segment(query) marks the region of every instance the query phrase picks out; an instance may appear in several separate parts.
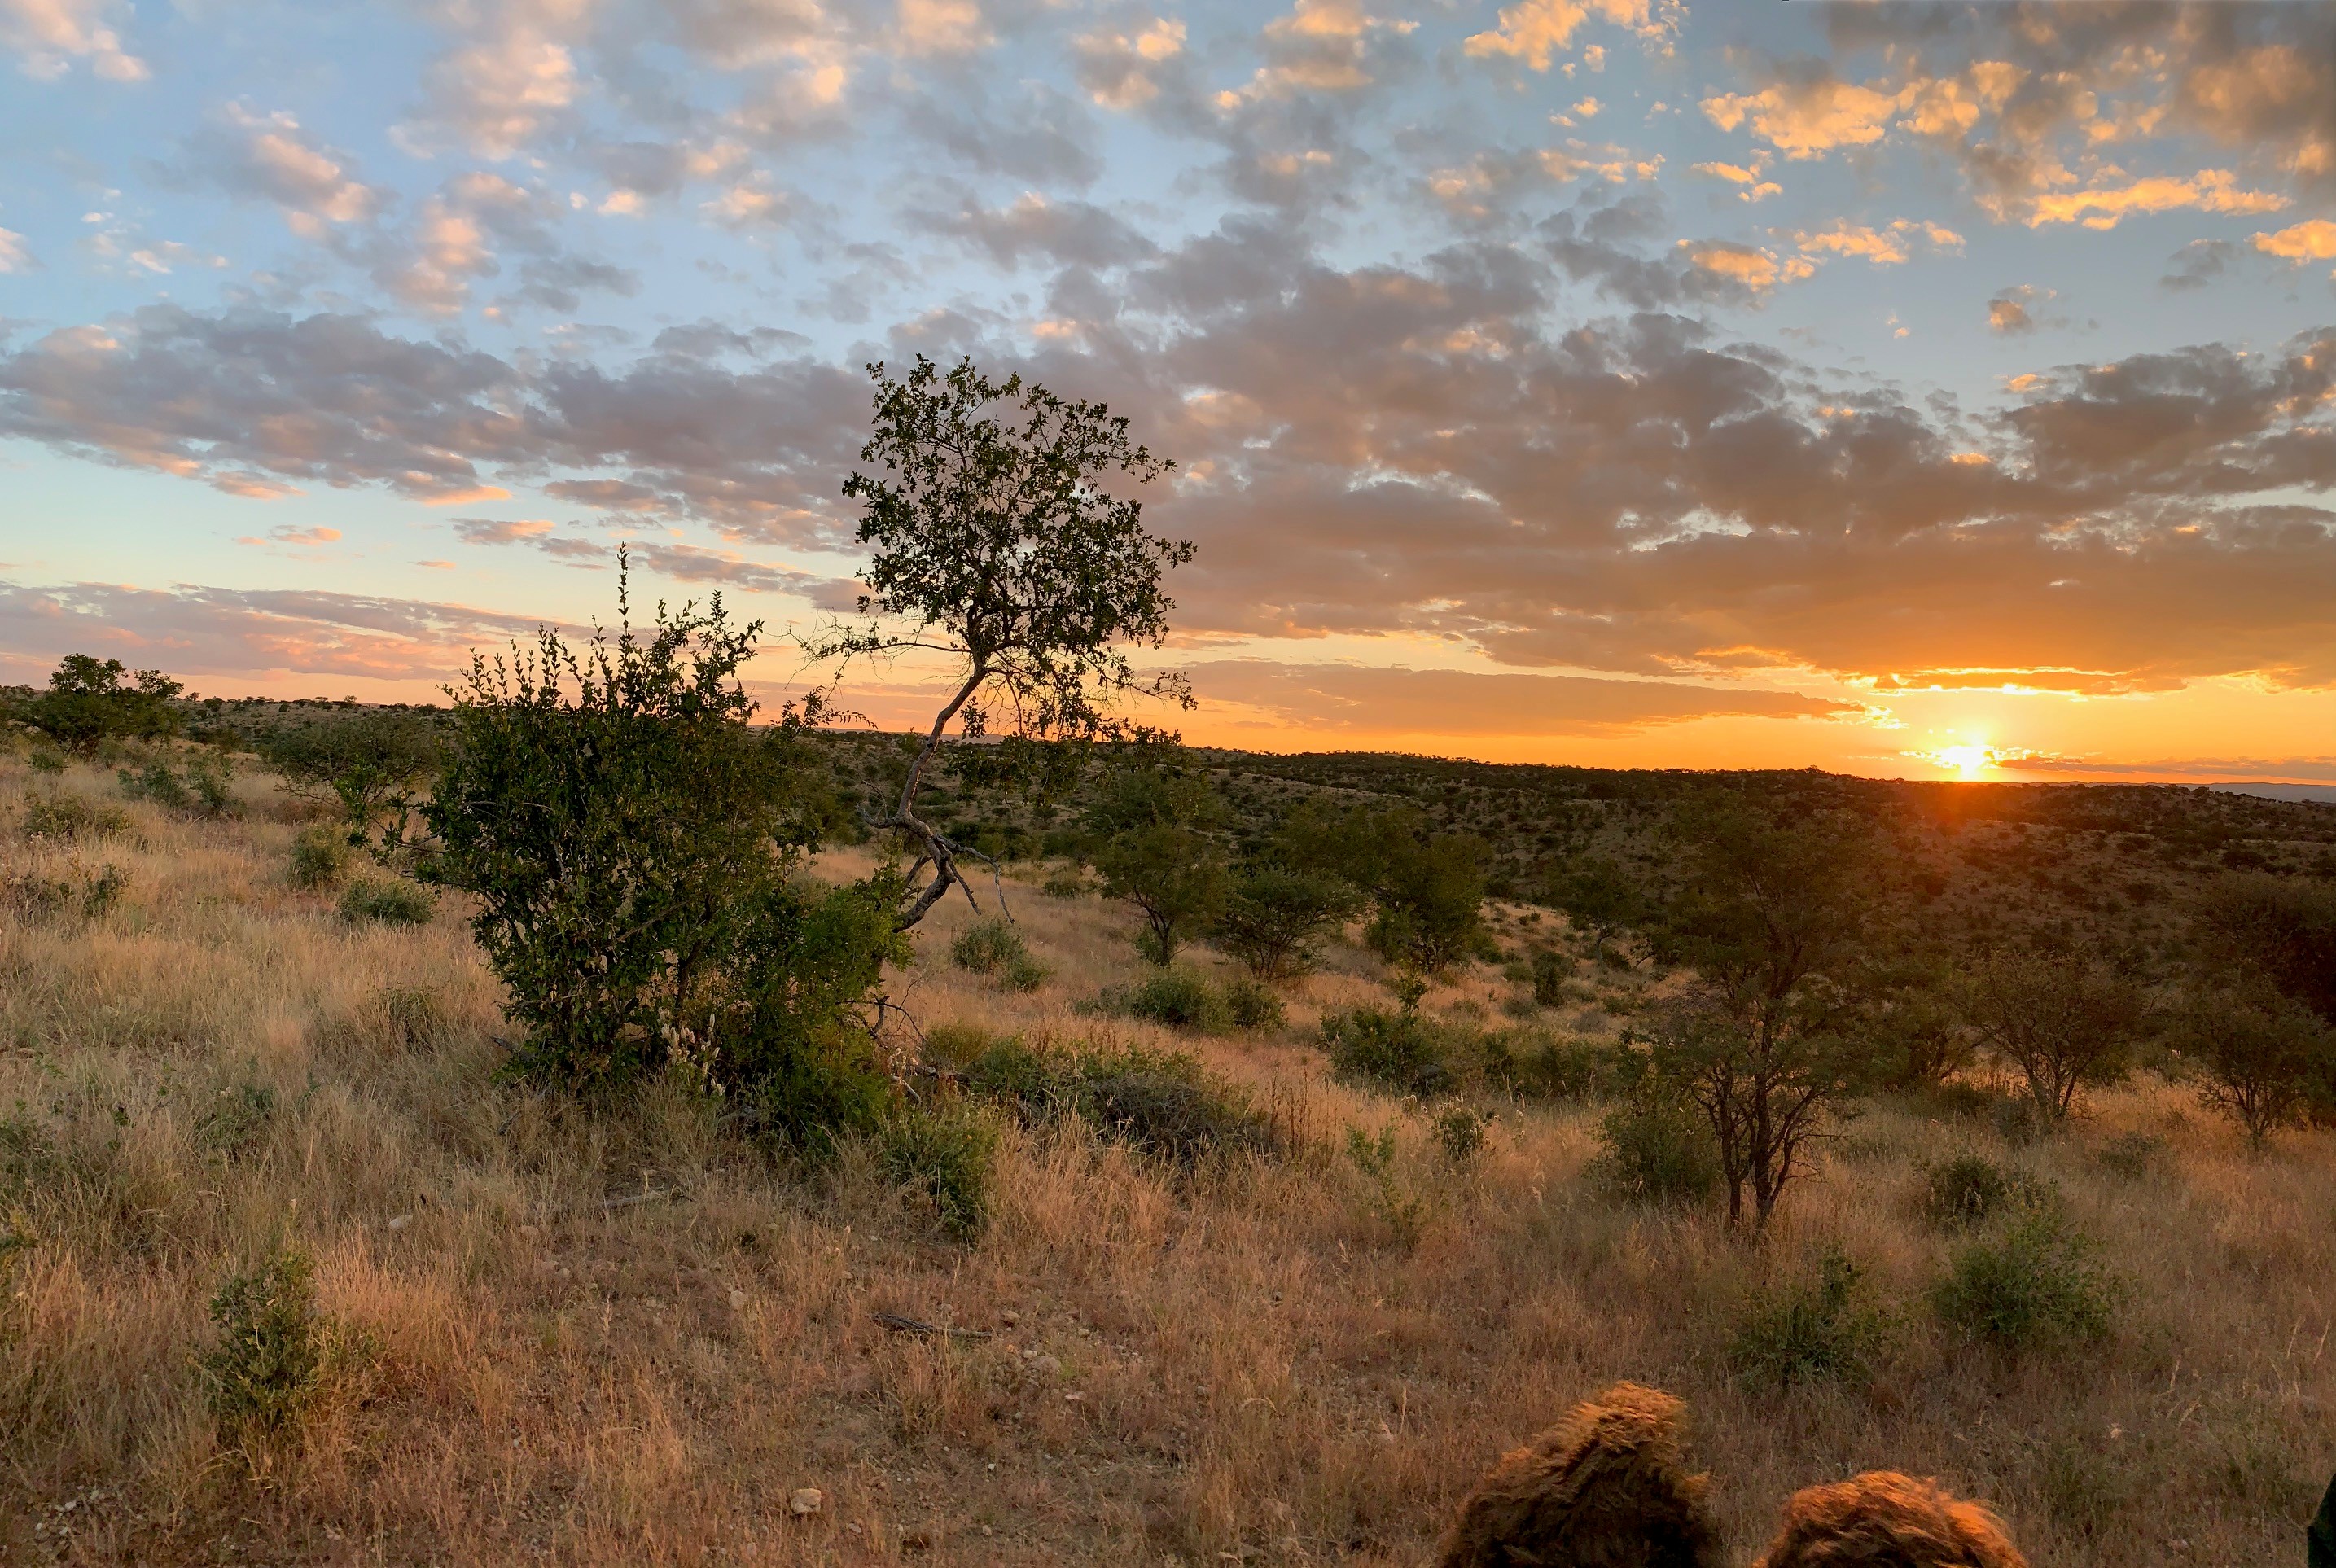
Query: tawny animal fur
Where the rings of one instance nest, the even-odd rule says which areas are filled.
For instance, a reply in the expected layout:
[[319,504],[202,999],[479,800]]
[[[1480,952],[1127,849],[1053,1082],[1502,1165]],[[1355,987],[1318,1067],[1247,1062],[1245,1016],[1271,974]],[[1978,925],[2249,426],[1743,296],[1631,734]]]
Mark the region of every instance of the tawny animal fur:
[[1931,1482],[1888,1472],[1874,1472],[1837,1484],[1805,1488],[1788,1500],[1779,1532],[1754,1568],[2028,1568],[1994,1514],[1978,1504],[1958,1501]]
[[1684,1447],[1684,1407],[1678,1399],[1657,1390],[1625,1382],[1573,1408],[1562,1422],[1533,1443],[1506,1454],[1473,1489],[1441,1548],[1437,1568],[1720,1568],[1718,1537],[1703,1506],[1707,1476],[1687,1473]]

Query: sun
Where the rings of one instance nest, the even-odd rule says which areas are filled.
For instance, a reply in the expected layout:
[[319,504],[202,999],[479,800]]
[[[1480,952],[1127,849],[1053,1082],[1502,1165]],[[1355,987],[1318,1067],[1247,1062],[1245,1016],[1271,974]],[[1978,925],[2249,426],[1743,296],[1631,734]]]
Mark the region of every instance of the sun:
[[1932,760],[1940,765],[1956,770],[1966,779],[1980,777],[1997,762],[1992,748],[1980,745],[1960,745],[1942,747],[1931,754]]

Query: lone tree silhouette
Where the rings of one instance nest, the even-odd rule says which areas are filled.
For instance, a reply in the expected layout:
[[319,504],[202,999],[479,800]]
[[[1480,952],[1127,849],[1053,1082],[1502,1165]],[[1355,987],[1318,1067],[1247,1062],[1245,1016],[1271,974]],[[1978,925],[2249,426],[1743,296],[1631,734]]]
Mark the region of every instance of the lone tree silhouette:
[[878,472],[853,472],[842,494],[863,507],[857,541],[872,548],[858,609],[874,618],[813,643],[811,655],[841,661],[919,651],[944,654],[953,662],[954,694],[939,711],[910,764],[895,811],[870,825],[903,837],[916,853],[899,927],[913,926],[957,884],[980,908],[958,863],[967,850],[919,816],[918,793],[952,719],[968,738],[995,732],[1033,741],[1116,739],[1137,731],[1113,709],[1132,696],[1193,705],[1181,675],[1139,676],[1127,657],[1130,647],[1160,645],[1173,602],[1162,589],[1164,571],[1191,559],[1192,542],[1157,539],[1143,528],[1141,502],[1104,489],[1109,479],[1147,483],[1174,466],[1130,439],[1127,420],[1097,403],[1064,399],[1016,375],[995,384],[965,358],[945,374],[921,355],[905,378],[891,377],[881,362],[868,366],[876,389],[871,434],[860,457]]

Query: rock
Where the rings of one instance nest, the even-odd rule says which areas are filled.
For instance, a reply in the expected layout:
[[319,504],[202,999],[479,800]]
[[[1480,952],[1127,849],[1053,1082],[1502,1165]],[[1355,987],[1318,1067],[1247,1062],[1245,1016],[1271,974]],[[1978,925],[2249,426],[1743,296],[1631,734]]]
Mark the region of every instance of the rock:
[[747,1300],[746,1292],[738,1289],[732,1289],[728,1294],[729,1304],[733,1310],[740,1310],[745,1306]]
[[789,1510],[792,1514],[798,1517],[815,1515],[822,1512],[823,1505],[823,1494],[816,1487],[801,1487],[793,1491],[789,1499]]
[[386,1229],[393,1232],[402,1230],[410,1224],[414,1217],[410,1213],[391,1218],[386,1223]]
[[1064,1367],[1058,1359],[1048,1353],[1040,1352],[1028,1358],[1028,1361],[1033,1369],[1047,1376],[1061,1376]]

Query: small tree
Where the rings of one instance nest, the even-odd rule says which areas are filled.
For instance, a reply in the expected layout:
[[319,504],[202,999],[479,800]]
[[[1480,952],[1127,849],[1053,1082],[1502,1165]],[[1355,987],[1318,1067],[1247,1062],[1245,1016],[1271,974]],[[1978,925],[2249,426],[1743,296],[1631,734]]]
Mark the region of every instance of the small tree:
[[444,746],[435,723],[422,714],[374,710],[350,717],[301,726],[265,742],[263,755],[285,777],[294,793],[307,796],[328,794],[339,803],[351,845],[366,849],[385,864],[401,860],[410,846],[406,831],[417,804],[414,794],[443,765]]
[[861,458],[880,472],[852,473],[842,493],[863,507],[857,540],[872,548],[859,609],[881,618],[813,644],[813,657],[848,660],[922,649],[951,660],[953,687],[910,764],[895,810],[871,825],[900,834],[914,851],[911,883],[930,867],[933,880],[906,901],[898,923],[911,927],[956,884],[979,907],[957,862],[964,849],[919,815],[918,792],[952,721],[971,737],[1002,727],[1018,738],[1084,738],[1124,734],[1129,726],[1111,711],[1118,701],[1137,695],[1192,705],[1181,677],[1139,676],[1125,649],[1162,642],[1173,602],[1161,588],[1164,571],[1191,559],[1192,545],[1153,537],[1142,525],[1140,502],[1105,490],[1107,482],[1149,482],[1173,466],[1130,440],[1128,422],[1100,404],[1065,399],[1016,375],[994,384],[966,359],[945,375],[920,355],[904,380],[889,376],[881,362],[868,368],[876,386],[873,429]]
[[104,741],[117,738],[163,739],[178,732],[178,716],[174,704],[183,691],[182,685],[155,669],[131,673],[117,659],[100,660],[89,655],[74,654],[64,657],[51,677],[47,687],[18,708],[15,717],[66,751],[85,756],[93,755]]
[[794,808],[803,775],[793,726],[750,727],[755,706],[735,681],[760,627],[733,628],[716,597],[708,611],[659,609],[652,636],[633,630],[619,576],[620,631],[613,640],[598,632],[581,656],[547,628],[533,652],[474,663],[467,682],[453,689],[454,748],[424,815],[442,843],[433,871],[479,899],[472,928],[509,993],[506,1012],[530,1030],[524,1064],[542,1075],[585,1085],[613,1083],[680,1057],[696,1063],[715,1083],[774,1100],[768,1116],[788,1125],[838,1116],[872,1127],[882,1082],[852,1015],[898,948],[890,920],[900,883],[882,877],[840,889],[816,889],[797,877],[801,853],[817,836]]
[[2195,995],[2176,1017],[2173,1036],[2203,1070],[2198,1094],[2202,1105],[2233,1117],[2259,1148],[2274,1130],[2301,1122],[2313,1097],[2336,1069],[2336,1032],[2308,1008],[2265,985]]
[[1608,942],[1647,919],[1650,908],[1637,881],[1610,857],[1587,857],[1554,881],[1549,893],[1554,904],[1566,914],[1572,928],[1591,937],[1593,958],[1602,958]]
[[1851,875],[1863,849],[1854,829],[1844,823],[1785,827],[1724,808],[1690,821],[1690,889],[1668,910],[1656,940],[1661,958],[1693,967],[1694,974],[1658,1035],[1654,1056],[1659,1073],[1701,1108],[1718,1146],[1731,1222],[1743,1222],[1748,1195],[1757,1223],[1764,1228],[1789,1182],[1806,1173],[1803,1149],[1823,1129],[1833,1103],[1857,1086],[1864,1068],[1844,1029],[1854,1010],[1849,973],[1855,961],[1856,906]]
[[1979,965],[1968,989],[1971,1018],[1982,1044],[2021,1074],[2036,1107],[2051,1120],[2070,1115],[2082,1091],[2116,1083],[2130,1066],[2132,1036],[2142,1018],[2141,997],[2134,987],[2105,964],[2071,949],[1992,952]]
[[1488,845],[1474,833],[1434,833],[1425,814],[1406,806],[1378,810],[1358,806],[1338,810],[1309,803],[1290,813],[1275,835],[1273,855],[1283,865],[1336,875],[1368,894],[1374,917],[1365,937],[1387,960],[1436,975],[1466,953],[1479,938]]
[[1306,971],[1317,960],[1319,941],[1352,915],[1359,901],[1355,890],[1342,880],[1319,872],[1294,872],[1270,863],[1248,866],[1236,876],[1217,923],[1216,944],[1262,979],[1284,979]]
[[1163,965],[1172,962],[1179,947],[1208,931],[1224,904],[1231,886],[1223,850],[1213,830],[1222,817],[1222,805],[1205,778],[1157,760],[1146,760],[1114,772],[1086,813],[1085,826],[1095,841],[1089,859],[1105,879],[1106,895],[1129,900],[1144,914],[1147,927],[1138,943],[1146,957]]

